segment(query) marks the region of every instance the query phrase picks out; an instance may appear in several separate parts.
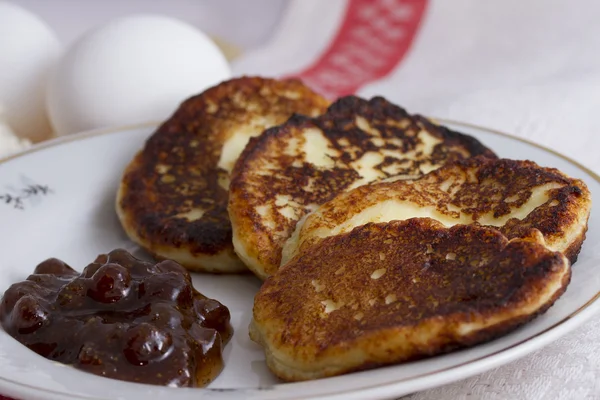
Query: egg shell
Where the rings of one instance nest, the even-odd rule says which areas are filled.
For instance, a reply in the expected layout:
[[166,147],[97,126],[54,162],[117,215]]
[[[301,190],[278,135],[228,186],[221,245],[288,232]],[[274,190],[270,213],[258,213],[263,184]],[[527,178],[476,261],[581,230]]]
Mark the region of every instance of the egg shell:
[[45,99],[48,76],[59,57],[61,46],[53,31],[38,17],[27,10],[10,2],[0,1],[0,108],[6,121],[13,131],[21,137],[37,141],[44,139],[51,136],[51,129],[48,118]]
[[191,25],[169,17],[153,15],[137,15],[115,19],[85,34],[62,57],[50,82],[47,101],[51,121],[57,133],[63,135],[96,128],[165,120],[183,100],[229,78],[231,71],[226,59],[217,46],[208,36]]

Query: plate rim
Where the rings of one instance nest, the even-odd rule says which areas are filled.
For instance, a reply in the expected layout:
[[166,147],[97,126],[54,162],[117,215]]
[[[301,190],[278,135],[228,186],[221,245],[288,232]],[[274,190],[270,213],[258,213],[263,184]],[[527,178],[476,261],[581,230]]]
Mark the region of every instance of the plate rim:
[[[587,321],[600,310],[600,288],[598,288],[596,294],[584,304],[559,321],[539,332],[507,347],[462,363],[433,371],[426,372],[416,376],[398,379],[381,384],[366,386],[356,389],[341,390],[324,395],[329,398],[353,398],[362,394],[378,392],[382,395],[393,390],[394,386],[403,384],[408,381],[415,381],[415,392],[439,386],[482,373],[495,367],[509,363],[527,355],[534,351],[542,348],[577,328]],[[146,122],[93,129],[69,135],[51,138],[16,153],[0,158],[0,166],[12,160],[53,147],[72,142],[125,131],[152,128],[156,128],[165,121],[149,121]],[[433,121],[444,125],[448,124],[475,130],[511,139],[535,147],[562,159],[584,172],[600,185],[600,175],[585,165],[555,150],[530,140],[499,130],[482,126],[476,124],[444,118],[428,117]],[[69,393],[47,389],[19,382],[0,376],[0,381],[8,384],[14,388],[20,388],[37,392],[73,398]],[[241,388],[230,393],[255,393],[259,390],[252,388]],[[428,379],[441,374],[444,379],[431,383]],[[103,399],[102,397],[76,396],[81,399]],[[304,398],[308,399],[321,398],[321,395],[315,394]],[[199,388],[199,390],[209,392],[214,391],[209,388]],[[475,371],[464,370],[466,366],[471,366]],[[501,353],[506,357],[498,357]],[[276,383],[275,387],[282,385]]]

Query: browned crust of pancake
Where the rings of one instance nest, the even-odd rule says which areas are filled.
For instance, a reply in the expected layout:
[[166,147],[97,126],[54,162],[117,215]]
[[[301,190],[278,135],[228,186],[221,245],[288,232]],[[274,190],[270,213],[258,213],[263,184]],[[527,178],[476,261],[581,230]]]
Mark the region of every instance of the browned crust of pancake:
[[563,253],[569,260],[572,265],[576,263],[579,254],[582,248],[583,242],[585,241],[588,228],[587,222],[586,220],[586,225],[584,229],[578,237],[573,240],[571,244]]
[[[536,208],[523,219],[510,218],[504,226],[496,227],[510,239],[529,236],[532,229],[538,230],[544,237],[547,244],[554,248],[556,243],[568,240],[569,244],[563,252],[571,262],[575,262],[584,240],[591,207],[591,194],[583,181],[568,177],[557,169],[542,167],[531,161],[474,157],[469,159],[452,162],[412,182],[402,181],[377,183],[370,186],[362,186],[323,205],[319,212],[306,222],[312,230],[320,228],[332,229],[368,207],[389,199],[408,201],[422,207],[435,207],[437,211],[451,217],[458,217],[460,211],[471,216],[475,222],[481,215],[492,213],[495,219],[506,216],[530,200],[534,188],[547,184],[557,184],[562,186],[550,191],[548,200]],[[570,238],[571,230],[583,225],[582,232]],[[304,247],[313,245],[315,241],[307,239],[298,251]],[[444,190],[440,189],[445,185],[449,187]]]
[[440,137],[442,137],[447,145],[465,148],[467,152],[462,155],[466,157],[479,156],[485,156],[491,158],[497,158],[494,152],[483,145],[480,141],[473,137],[456,131],[454,131],[443,125],[437,124],[423,116],[418,114],[414,117],[429,131],[436,131],[440,132]]
[[[224,82],[184,101],[170,118],[159,127],[147,141],[144,147],[127,167],[122,180],[120,200],[117,205],[126,230],[133,230],[144,246],[155,252],[162,247],[185,248],[193,254],[203,254],[212,255],[232,249],[232,232],[227,210],[228,192],[219,185],[219,178],[228,173],[217,167],[223,145],[237,127],[253,122],[253,118],[268,116],[270,125],[281,123],[295,113],[318,114],[326,109],[329,102],[295,79],[278,80],[255,77],[241,77]],[[192,222],[175,216],[189,211],[194,208],[208,209],[200,219]],[[167,170],[160,171],[162,165],[166,166]]]
[[[330,237],[295,258],[264,283],[255,299],[251,337],[264,346],[269,366],[276,375],[285,380],[300,380],[324,377],[431,356],[493,339],[514,329],[547,310],[564,291],[570,280],[570,265],[561,253],[550,251],[535,241],[516,239],[509,242],[498,230],[472,225],[458,225],[448,229],[430,218],[414,218],[410,220],[360,226],[346,234]],[[321,301],[332,300],[339,308],[327,314]],[[461,333],[458,327],[479,322],[481,328]],[[377,279],[373,279],[374,271],[386,269]],[[389,303],[385,300],[391,295],[395,296]]]
[[[495,161],[474,159],[457,162],[464,168],[477,167],[477,162],[481,163],[478,174],[479,181],[483,182],[487,179],[498,179],[504,192],[502,200],[497,208],[493,209],[494,216],[501,216],[510,213],[510,207],[505,200],[511,196],[518,196],[518,200],[514,201],[512,205],[520,206],[531,196],[531,188],[547,183],[556,182],[564,183],[562,187],[552,190],[549,197],[549,202],[535,209],[524,220],[512,219],[498,229],[510,239],[525,236],[527,231],[533,229],[539,230],[547,241],[553,243],[566,237],[565,227],[581,224],[585,226],[580,235],[575,238],[572,243],[564,253],[574,264],[584,239],[591,207],[591,194],[583,180],[570,178],[556,168],[541,167],[532,161],[521,161],[503,159]],[[491,197],[500,194],[500,190],[482,191],[482,196]],[[487,212],[483,206],[473,210],[474,217],[477,213]]]
[[[502,216],[510,213],[510,206],[505,199],[518,195],[518,200],[512,202],[513,206],[519,207],[530,198],[532,188],[548,183],[556,182],[565,185],[550,192],[549,200],[543,205],[538,207],[522,220],[512,219],[498,229],[510,239],[527,236],[527,232],[534,228],[541,232],[547,243],[554,243],[566,238],[566,228],[580,224],[585,225],[580,234],[573,238],[570,245],[563,252],[571,263],[575,263],[584,240],[591,207],[591,194],[585,183],[581,180],[568,177],[558,169],[542,167],[532,161],[503,159],[499,160],[480,159],[474,159],[456,162],[462,169],[478,168],[478,181],[483,182],[487,179],[497,179],[501,186],[493,190],[481,190],[480,195],[486,198],[502,197],[497,207],[492,210],[495,216]],[[486,212],[490,209],[480,205],[473,209],[473,216]]]
[[[427,161],[442,165],[447,162],[478,155],[495,158],[495,154],[474,138],[432,123],[422,116],[415,116],[379,96],[368,100],[349,95],[334,102],[323,115],[313,118],[296,115],[283,124],[267,130],[260,136],[251,140],[239,158],[232,172],[229,211],[240,237],[251,238],[252,246],[246,246],[247,253],[261,264],[261,269],[248,265],[259,277],[264,278],[277,270],[281,259],[281,248],[294,229],[297,221],[311,210],[307,207],[312,204],[322,204],[347,188],[360,177],[359,173],[347,165],[368,152],[382,149],[407,152],[419,145],[421,141],[415,136],[423,129],[440,139],[442,143],[436,145],[430,159],[407,162],[388,156],[377,168],[385,174],[385,169],[394,166],[401,166],[400,174],[411,176],[421,175],[419,167]],[[331,169],[320,169],[305,162],[301,167],[293,166],[294,157],[282,153],[291,138],[298,132],[313,127],[320,128],[342,153],[337,166]],[[275,224],[278,230],[276,235],[263,225],[255,207],[273,202],[278,194],[291,195],[292,199],[305,207],[296,220],[290,220],[281,215],[276,216]],[[357,116],[362,117],[382,133],[382,137],[387,140],[383,147],[378,147],[371,141],[372,135],[359,128],[355,120]],[[270,161],[283,167],[278,173],[271,175],[259,175],[254,172],[261,170],[261,165]],[[308,192],[302,188],[313,178],[317,183],[315,191]],[[400,144],[394,144],[389,139],[400,139]],[[353,152],[345,151],[352,146]],[[250,193],[249,189],[261,194]],[[341,144],[348,141],[349,145]]]

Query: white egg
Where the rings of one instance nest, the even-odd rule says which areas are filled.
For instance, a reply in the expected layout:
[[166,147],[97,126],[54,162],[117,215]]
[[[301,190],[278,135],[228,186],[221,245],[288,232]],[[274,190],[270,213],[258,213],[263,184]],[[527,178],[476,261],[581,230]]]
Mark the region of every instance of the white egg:
[[203,33],[190,25],[169,17],[149,15],[138,15],[116,19],[86,34],[71,47],[59,62],[54,75],[50,80],[47,101],[51,121],[57,133],[63,135],[101,127],[164,120],[174,111],[183,100],[229,78],[231,74],[227,61],[217,46]]
[[47,115],[45,98],[48,75],[59,56],[60,48],[59,42],[54,34],[43,21],[28,11],[12,3],[0,1],[0,106],[3,110],[6,121],[9,125],[19,136],[37,141],[51,136],[51,130]]

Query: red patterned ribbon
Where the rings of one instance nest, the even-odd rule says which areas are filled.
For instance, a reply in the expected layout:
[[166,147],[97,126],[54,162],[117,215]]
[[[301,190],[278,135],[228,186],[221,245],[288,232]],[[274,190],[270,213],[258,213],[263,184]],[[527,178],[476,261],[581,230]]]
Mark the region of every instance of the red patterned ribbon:
[[294,74],[315,90],[331,98],[352,94],[369,82],[382,78],[394,70],[406,55],[415,37],[426,8],[427,0],[349,0],[344,19],[336,35],[325,51],[312,66],[301,72]]

